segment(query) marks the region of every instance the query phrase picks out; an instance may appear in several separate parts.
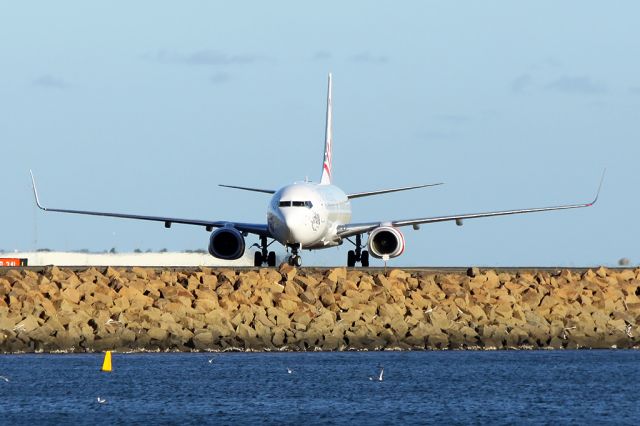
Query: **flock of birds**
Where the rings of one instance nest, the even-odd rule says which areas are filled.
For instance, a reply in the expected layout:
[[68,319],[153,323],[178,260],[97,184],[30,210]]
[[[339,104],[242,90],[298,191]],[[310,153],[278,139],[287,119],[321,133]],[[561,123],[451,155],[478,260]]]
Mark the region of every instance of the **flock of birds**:
[[[97,402],[100,404],[104,404],[108,401],[107,400],[98,396],[97,398]],[[8,378],[4,376],[0,376],[0,380],[2,380],[6,382],[10,382],[9,378]]]
[[[378,368],[380,369],[379,374],[377,377],[370,376],[369,379],[371,381],[383,381],[384,367],[380,365]],[[97,404],[106,404],[107,400],[99,396],[96,398]],[[294,370],[289,367],[286,368],[288,374],[294,374],[296,370]],[[0,380],[7,382],[11,381],[6,377],[0,376]],[[209,364],[213,364],[216,358],[211,358],[207,360]]]
[[[378,378],[370,377],[369,376],[369,380],[372,381],[376,380],[377,381],[383,381],[384,369],[385,368],[381,365],[377,367],[380,369],[379,374],[377,377]],[[288,367],[286,369],[288,374],[292,374],[296,371]],[[213,364],[215,358],[211,358],[207,360],[209,364]]]
[[[370,377],[369,378],[370,381],[383,381],[384,369],[385,368],[381,365],[377,367],[380,369],[379,374],[377,377],[378,378]],[[295,371],[289,367],[286,368],[288,374],[293,374]],[[211,358],[207,360],[210,365],[214,362],[215,358]]]
[[[377,377],[372,377],[374,376],[369,377],[369,381],[383,381],[384,369],[385,368],[381,365],[377,367],[380,369],[379,373]],[[108,401],[98,396],[96,401],[100,404],[104,404]],[[290,374],[294,374],[295,370],[291,369],[290,367],[286,367],[287,373]],[[209,364],[213,364],[215,360],[215,358],[209,358],[208,361]],[[4,379],[7,381],[9,380],[0,375],[0,379]]]

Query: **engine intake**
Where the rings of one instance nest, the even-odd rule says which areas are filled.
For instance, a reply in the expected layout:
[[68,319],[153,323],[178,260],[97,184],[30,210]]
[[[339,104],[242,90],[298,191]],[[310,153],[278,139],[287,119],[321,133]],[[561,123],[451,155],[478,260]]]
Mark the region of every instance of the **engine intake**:
[[208,250],[211,255],[217,258],[228,260],[234,260],[242,257],[245,251],[245,241],[243,236],[236,228],[220,228],[211,234]]
[[370,232],[368,242],[369,251],[371,255],[379,259],[385,256],[392,258],[399,256],[403,253],[405,246],[405,242],[403,234],[396,228],[389,226],[383,226],[377,228]]

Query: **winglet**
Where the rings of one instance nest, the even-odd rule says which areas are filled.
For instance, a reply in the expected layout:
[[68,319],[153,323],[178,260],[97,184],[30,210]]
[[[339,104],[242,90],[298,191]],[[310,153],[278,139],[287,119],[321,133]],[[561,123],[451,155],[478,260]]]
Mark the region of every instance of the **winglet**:
[[30,173],[32,182],[32,186],[36,204],[41,210],[47,210],[46,208],[42,206],[39,199],[37,190],[34,176],[32,170],[30,170]]
[[587,204],[588,206],[592,206],[597,202],[600,192],[605,176],[606,172],[606,167],[603,171],[601,178],[596,195],[593,201],[592,202]]

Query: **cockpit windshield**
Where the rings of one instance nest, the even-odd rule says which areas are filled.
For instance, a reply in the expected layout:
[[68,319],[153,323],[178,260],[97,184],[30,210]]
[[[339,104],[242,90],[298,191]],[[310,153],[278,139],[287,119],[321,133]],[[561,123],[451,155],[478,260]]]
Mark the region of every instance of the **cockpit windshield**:
[[305,207],[310,209],[314,206],[313,205],[311,201],[280,201],[279,203],[279,207]]

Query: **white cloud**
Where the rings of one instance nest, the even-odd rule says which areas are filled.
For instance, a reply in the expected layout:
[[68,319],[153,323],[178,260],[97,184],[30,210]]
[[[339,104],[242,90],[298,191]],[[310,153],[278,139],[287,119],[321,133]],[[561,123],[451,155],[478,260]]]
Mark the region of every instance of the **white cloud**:
[[57,89],[65,89],[69,87],[69,84],[60,78],[49,74],[45,74],[37,78],[32,81],[33,85],[39,87]]
[[606,92],[605,86],[601,83],[593,80],[586,76],[567,76],[565,75],[549,83],[544,87],[548,90],[571,94],[597,94]]

